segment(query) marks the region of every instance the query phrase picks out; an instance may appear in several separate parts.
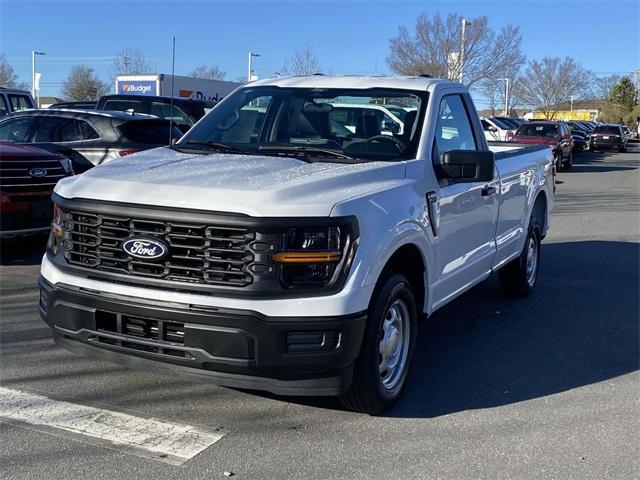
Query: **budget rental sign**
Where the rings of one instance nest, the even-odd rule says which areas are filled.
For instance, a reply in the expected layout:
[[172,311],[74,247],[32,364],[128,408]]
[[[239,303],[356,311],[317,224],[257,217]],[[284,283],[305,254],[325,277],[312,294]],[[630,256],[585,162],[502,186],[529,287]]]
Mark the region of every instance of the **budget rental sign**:
[[117,94],[156,95],[158,95],[157,88],[157,82],[154,80],[119,80],[117,84]]

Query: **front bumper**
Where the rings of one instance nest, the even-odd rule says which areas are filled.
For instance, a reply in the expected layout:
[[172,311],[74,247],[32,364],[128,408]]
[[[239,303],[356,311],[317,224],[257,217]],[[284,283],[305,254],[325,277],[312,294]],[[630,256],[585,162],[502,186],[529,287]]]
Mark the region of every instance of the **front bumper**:
[[335,317],[267,317],[255,312],[161,302],[90,291],[62,284],[52,285],[41,276],[39,282],[41,293],[39,309],[43,320],[52,328],[55,341],[68,349],[133,367],[164,372],[168,370],[207,379],[219,385],[268,391],[283,395],[338,395],[345,392],[351,384],[354,363],[360,351],[366,319],[365,313]]
[[45,232],[50,232],[53,207],[51,200],[47,197],[45,198],[27,199],[23,196],[21,201],[17,201],[8,195],[2,194],[2,202],[0,218],[0,238],[8,238]]

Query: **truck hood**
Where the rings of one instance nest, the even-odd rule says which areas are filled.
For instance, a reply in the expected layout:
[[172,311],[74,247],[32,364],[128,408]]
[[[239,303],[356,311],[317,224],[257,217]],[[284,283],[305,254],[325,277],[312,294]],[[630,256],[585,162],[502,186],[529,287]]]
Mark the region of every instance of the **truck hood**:
[[406,167],[404,162],[371,162],[359,164],[348,164],[325,162],[307,163],[292,157],[253,156],[215,153],[207,155],[184,153],[162,147],[121,158],[94,168],[81,175],[60,180],[54,192],[67,199],[78,198],[115,202],[238,213],[253,216],[329,216],[333,207],[339,202],[368,193],[388,188],[404,179]]

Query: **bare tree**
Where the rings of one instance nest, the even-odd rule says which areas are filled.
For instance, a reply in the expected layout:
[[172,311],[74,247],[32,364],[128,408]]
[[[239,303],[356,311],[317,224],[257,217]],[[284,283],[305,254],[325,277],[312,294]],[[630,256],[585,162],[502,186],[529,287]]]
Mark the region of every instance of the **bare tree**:
[[321,64],[313,46],[307,45],[301,50],[295,49],[292,57],[286,60],[281,70],[286,74],[301,75],[311,75],[321,72],[322,68]]
[[535,60],[529,62],[525,71],[517,80],[516,91],[526,106],[533,108],[544,114],[545,118],[552,120],[555,116],[558,105],[569,101],[571,97],[578,98],[588,92],[591,82],[592,74],[572,59],[567,57],[563,59],[546,57],[539,61]]
[[205,65],[200,65],[193,70],[189,75],[193,77],[214,80],[221,80],[225,78],[226,72],[223,71],[216,65],[209,66]]
[[18,78],[14,71],[13,66],[9,63],[4,54],[0,54],[0,87],[11,87],[15,88],[28,89],[29,85],[24,82],[18,82]]
[[619,83],[622,77],[619,75],[615,74],[601,77],[597,77],[594,79],[593,86],[591,94],[594,98],[599,99],[608,99],[611,93],[614,86]]
[[127,47],[119,51],[114,58],[111,72],[113,76],[120,74],[131,74],[152,73],[155,69],[155,65],[148,61],[144,53],[139,49]]
[[[502,115],[505,109],[505,105],[508,100],[507,111],[507,115],[513,115],[516,110],[522,106],[522,103],[517,86],[519,72],[519,68],[513,68],[511,71],[505,72],[503,77],[483,79],[477,84],[476,89],[487,101],[490,109],[496,114]],[[509,84],[508,99],[507,96],[507,79]]]
[[388,66],[397,74],[410,75],[428,74],[438,78],[459,79],[462,67],[464,71],[463,84],[471,86],[484,79],[504,77],[506,72],[516,69],[524,63],[524,56],[520,49],[522,36],[518,27],[510,25],[504,26],[497,35],[489,26],[487,17],[481,16],[470,20],[465,29],[464,53],[461,57],[463,16],[456,14],[450,14],[444,19],[438,12],[431,17],[425,13],[418,15],[414,35],[405,27],[400,27],[398,36],[389,40],[390,53],[387,59]]
[[109,85],[101,81],[95,74],[93,69],[84,65],[78,65],[73,67],[68,77],[64,80],[61,92],[65,99],[77,101],[94,100],[109,92],[111,88]]

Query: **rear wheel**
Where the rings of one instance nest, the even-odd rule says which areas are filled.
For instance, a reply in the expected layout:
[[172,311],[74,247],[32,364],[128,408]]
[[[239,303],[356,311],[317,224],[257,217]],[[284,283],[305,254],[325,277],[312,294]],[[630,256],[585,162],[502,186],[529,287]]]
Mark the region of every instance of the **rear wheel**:
[[381,414],[399,398],[407,378],[415,346],[417,331],[417,317],[415,297],[410,283],[402,274],[389,274],[376,291],[370,308],[361,351],[355,366],[353,383],[348,391],[339,399],[347,409],[375,415]]
[[523,249],[519,257],[513,260],[503,267],[499,272],[499,277],[501,288],[506,295],[513,297],[523,297],[527,296],[532,292],[536,282],[539,268],[541,237],[540,229],[535,217],[531,217],[526,241]]

